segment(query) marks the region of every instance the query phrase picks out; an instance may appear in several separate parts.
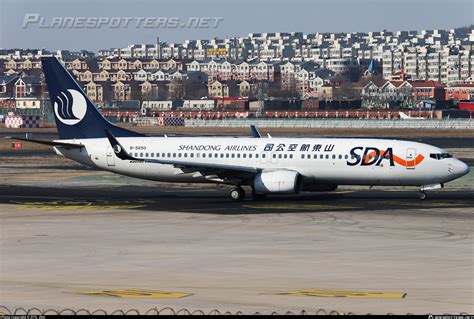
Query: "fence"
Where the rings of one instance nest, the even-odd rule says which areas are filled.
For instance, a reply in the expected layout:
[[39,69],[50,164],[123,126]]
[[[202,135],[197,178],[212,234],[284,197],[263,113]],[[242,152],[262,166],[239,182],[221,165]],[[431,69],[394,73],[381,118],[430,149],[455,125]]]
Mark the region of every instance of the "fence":
[[[266,313],[267,312],[255,312],[245,313],[241,311],[232,312],[230,311],[223,311],[216,309],[210,311],[196,310],[190,310],[185,308],[177,309],[177,310],[170,307],[165,307],[160,309],[156,307],[141,311],[137,309],[107,311],[101,309],[93,310],[81,309],[77,310],[69,309],[59,309],[61,310],[52,309],[42,310],[38,308],[29,308],[31,309],[18,308],[12,311],[6,307],[0,305],[0,316],[12,316],[55,315],[245,315],[251,314],[256,315],[264,314],[277,315],[356,315],[352,312],[342,313],[334,310],[330,311],[323,309],[316,309],[308,311],[307,310],[279,312],[275,311]],[[467,316],[468,314],[463,312],[458,315],[461,316]],[[445,316],[453,316],[454,314],[444,313]],[[386,315],[395,315],[392,313],[386,313]],[[414,315],[411,313],[407,313],[403,315]],[[364,315],[372,315],[370,312]],[[426,314],[427,318],[430,314]],[[454,316],[458,316],[456,313]]]
[[184,118],[178,117],[138,117],[136,121],[138,127],[139,126],[184,126],[185,122]]
[[40,116],[25,115],[21,116],[12,115],[8,115],[5,119],[5,127],[8,128],[39,128],[40,126]]
[[429,119],[421,120],[415,119],[411,120],[367,119],[358,119],[354,120],[348,119],[241,119],[211,120],[187,119],[184,126],[191,127],[247,127],[251,125],[264,128],[368,128],[391,129],[474,129],[474,122],[470,119]]

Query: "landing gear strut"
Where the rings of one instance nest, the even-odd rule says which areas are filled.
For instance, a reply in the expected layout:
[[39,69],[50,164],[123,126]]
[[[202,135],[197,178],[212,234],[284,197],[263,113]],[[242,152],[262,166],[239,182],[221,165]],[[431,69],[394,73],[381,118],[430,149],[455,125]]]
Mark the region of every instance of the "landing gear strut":
[[231,190],[229,194],[232,200],[236,201],[240,201],[244,199],[245,197],[245,190],[240,187],[236,187]]
[[427,194],[423,191],[420,191],[419,193],[419,197],[421,200],[425,200],[427,198]]

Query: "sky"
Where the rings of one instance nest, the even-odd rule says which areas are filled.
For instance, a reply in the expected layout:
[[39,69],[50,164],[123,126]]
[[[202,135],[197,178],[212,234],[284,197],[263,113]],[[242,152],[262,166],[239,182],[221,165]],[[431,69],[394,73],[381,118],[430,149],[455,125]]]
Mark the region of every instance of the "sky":
[[[206,39],[245,36],[251,32],[287,32],[298,31],[306,33],[323,32],[354,32],[438,29],[448,29],[474,24],[474,0],[468,0],[274,0],[240,0],[236,1],[216,0],[31,0],[0,0],[0,48],[34,48],[78,50],[83,49],[95,51],[115,47],[123,47],[135,43],[155,43],[157,37],[169,43],[181,42],[187,39]],[[190,17],[213,18],[219,21],[216,28],[211,21],[208,28],[144,28],[143,21],[137,29],[135,19],[126,27],[122,24],[117,29],[106,25],[99,28],[44,28],[52,23],[54,17],[61,19],[68,17],[143,18],[147,17],[152,19],[175,18],[179,19],[179,23],[187,24]],[[32,19],[25,29],[23,26],[27,14]],[[42,26],[38,20],[33,20],[31,14],[37,14],[38,19],[43,18]]]

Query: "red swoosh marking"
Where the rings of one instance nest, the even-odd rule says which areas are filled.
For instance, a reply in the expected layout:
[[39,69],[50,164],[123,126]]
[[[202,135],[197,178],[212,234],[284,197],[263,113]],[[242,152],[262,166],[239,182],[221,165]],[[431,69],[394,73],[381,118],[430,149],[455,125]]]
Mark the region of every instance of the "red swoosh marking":
[[[410,160],[408,161],[401,158],[395,155],[393,155],[393,160],[398,164],[405,167],[409,166],[411,167],[419,164],[424,160],[424,156],[420,154],[418,154],[416,158],[414,160]],[[371,152],[372,153],[367,154],[365,158],[363,159],[364,163],[368,163],[369,160],[373,157],[375,157],[376,153],[375,151]],[[380,151],[380,156],[384,156],[385,152],[386,151]]]

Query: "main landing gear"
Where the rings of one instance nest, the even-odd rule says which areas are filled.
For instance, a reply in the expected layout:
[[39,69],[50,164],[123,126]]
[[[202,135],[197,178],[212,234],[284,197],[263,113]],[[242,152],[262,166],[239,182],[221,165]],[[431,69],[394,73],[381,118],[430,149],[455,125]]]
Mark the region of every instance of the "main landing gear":
[[419,194],[419,198],[420,200],[424,200],[428,197],[427,196],[426,192],[422,191],[419,191],[418,196]]
[[236,187],[231,190],[229,194],[232,200],[236,201],[240,201],[244,199],[245,197],[245,193],[244,189],[240,187]]
[[[246,195],[246,194],[243,188],[239,186],[232,189],[229,194],[230,198],[235,201],[240,201],[244,199]],[[255,192],[255,191],[252,187],[252,192],[251,194],[253,199],[255,200],[262,199],[266,197],[266,194],[262,194]]]

